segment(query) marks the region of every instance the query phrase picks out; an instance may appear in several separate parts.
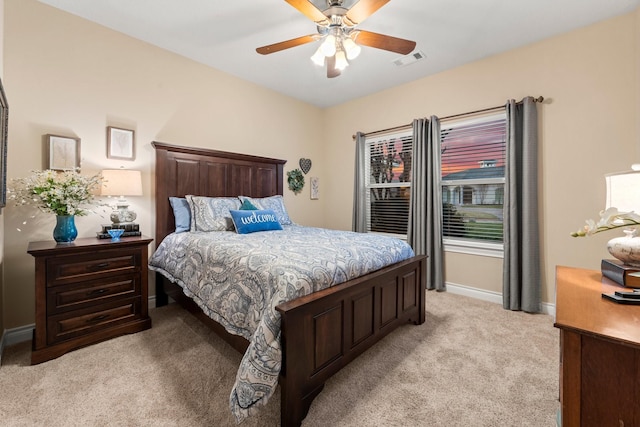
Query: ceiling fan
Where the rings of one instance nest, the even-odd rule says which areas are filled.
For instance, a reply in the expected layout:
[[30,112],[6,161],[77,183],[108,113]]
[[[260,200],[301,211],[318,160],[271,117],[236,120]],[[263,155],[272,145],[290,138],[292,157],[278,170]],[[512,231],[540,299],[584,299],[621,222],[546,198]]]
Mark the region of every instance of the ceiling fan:
[[364,20],[391,0],[359,0],[349,9],[342,7],[343,0],[327,0],[327,9],[321,11],[308,0],[284,0],[317,24],[317,33],[257,48],[258,53],[265,55],[323,39],[322,44],[311,58],[313,62],[320,66],[327,65],[327,78],[338,77],[348,65],[348,61],[357,57],[361,49],[360,45],[381,49],[405,55],[414,50],[416,42],[355,28]]

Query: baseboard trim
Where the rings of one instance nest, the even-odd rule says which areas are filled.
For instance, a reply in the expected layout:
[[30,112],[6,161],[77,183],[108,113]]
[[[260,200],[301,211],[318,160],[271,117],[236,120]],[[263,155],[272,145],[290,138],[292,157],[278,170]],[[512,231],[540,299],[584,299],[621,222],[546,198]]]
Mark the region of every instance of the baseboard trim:
[[[451,293],[465,296],[502,305],[502,293],[491,291],[448,282],[446,284],[446,290]],[[555,304],[543,302],[541,308],[543,314],[551,315],[555,317]]]
[[5,339],[6,331],[4,331],[3,330],[2,335],[0,338],[0,367],[2,363],[2,358],[3,352],[5,345]]
[[[448,292],[498,304],[502,304],[502,294],[497,292],[446,282],[446,288]],[[31,340],[33,335],[34,324],[33,324],[5,330],[0,339],[0,363],[4,348],[11,345]],[[544,314],[555,316],[555,305],[548,303],[542,303],[542,310]],[[156,295],[148,297],[148,305],[149,309],[156,308]]]
[[31,325],[26,325],[15,328],[5,330],[3,338],[3,345],[2,350],[4,347],[31,340],[33,335],[33,331],[35,327],[35,324],[29,324]]

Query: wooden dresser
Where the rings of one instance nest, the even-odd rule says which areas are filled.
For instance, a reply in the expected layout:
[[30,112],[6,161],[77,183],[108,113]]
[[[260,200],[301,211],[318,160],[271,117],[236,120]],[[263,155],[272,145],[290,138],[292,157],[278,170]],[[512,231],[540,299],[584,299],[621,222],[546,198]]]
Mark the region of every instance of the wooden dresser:
[[603,292],[610,293],[624,288],[605,278],[597,271],[557,266],[556,271],[556,325],[560,330],[560,395],[563,427],[623,427],[640,426],[640,305],[621,305],[601,298]]
[[151,320],[148,315],[148,244],[153,240],[145,237],[130,237],[113,243],[110,239],[81,238],[69,244],[58,244],[54,241],[30,242],[27,252],[35,257],[35,325],[31,363],[37,364],[60,356],[74,349],[125,334],[137,332],[151,327]]

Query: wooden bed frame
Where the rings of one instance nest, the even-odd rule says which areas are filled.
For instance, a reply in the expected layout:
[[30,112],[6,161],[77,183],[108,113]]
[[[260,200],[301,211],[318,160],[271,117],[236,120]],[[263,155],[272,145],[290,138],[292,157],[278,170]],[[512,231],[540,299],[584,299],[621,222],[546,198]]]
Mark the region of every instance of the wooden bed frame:
[[[281,426],[299,426],[306,415],[313,400],[323,388],[326,380],[359,355],[397,327],[410,322],[421,324],[425,322],[425,291],[426,269],[425,256],[418,256],[316,293],[298,298],[277,307],[281,317],[283,360],[279,383],[281,387]],[[283,160],[204,149],[183,147],[153,141],[156,152],[155,178],[156,200],[156,245],[176,228],[169,196],[183,197],[188,194],[214,197],[246,195],[252,197],[264,197],[283,193]],[[180,287],[170,282],[160,274],[156,272],[156,302],[158,306],[165,305],[170,297],[184,306],[212,328],[236,349],[244,353],[249,344],[244,338],[230,334],[221,326],[205,315],[194,302],[185,296]]]

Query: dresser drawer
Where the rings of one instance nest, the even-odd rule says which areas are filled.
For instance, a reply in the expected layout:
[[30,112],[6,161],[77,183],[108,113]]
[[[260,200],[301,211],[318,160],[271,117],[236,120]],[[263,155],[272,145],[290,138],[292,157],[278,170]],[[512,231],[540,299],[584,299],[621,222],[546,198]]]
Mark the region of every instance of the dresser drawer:
[[70,283],[95,279],[113,274],[132,273],[140,271],[141,261],[140,251],[134,250],[115,250],[113,251],[100,251],[93,253],[85,254],[78,256],[60,257],[52,258],[47,260],[47,286],[57,286]]
[[47,309],[49,314],[54,314],[71,310],[75,310],[97,304],[108,302],[113,300],[134,297],[141,294],[140,276],[133,274],[110,276],[91,281],[51,287],[47,288]]
[[102,305],[51,316],[47,317],[47,343],[51,344],[70,339],[129,322],[137,317],[141,318],[141,301],[140,297],[135,297]]

